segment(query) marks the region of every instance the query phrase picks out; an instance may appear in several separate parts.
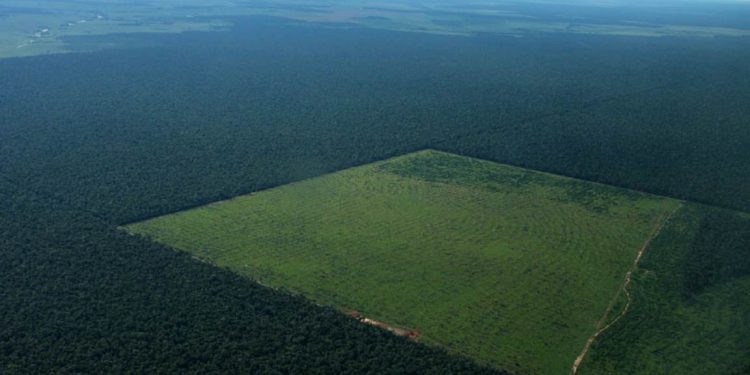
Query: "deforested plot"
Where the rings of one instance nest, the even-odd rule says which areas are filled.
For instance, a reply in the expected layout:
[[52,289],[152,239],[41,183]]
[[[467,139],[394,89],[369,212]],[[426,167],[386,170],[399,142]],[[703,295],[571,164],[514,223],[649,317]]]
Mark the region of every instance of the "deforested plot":
[[670,214],[681,205],[680,201],[434,151],[422,151],[126,226],[129,232],[146,236],[271,286],[300,294],[320,304],[331,305],[345,312],[357,311],[366,318],[410,332],[417,332],[422,343],[441,346],[494,366],[523,373],[565,374],[610,306],[638,254]]
[[632,305],[627,315],[599,337],[586,361],[582,363],[580,374],[745,374],[750,373],[750,275],[750,214],[693,204],[688,204],[677,213],[653,243],[652,250],[646,254],[639,270],[633,274],[632,293]]

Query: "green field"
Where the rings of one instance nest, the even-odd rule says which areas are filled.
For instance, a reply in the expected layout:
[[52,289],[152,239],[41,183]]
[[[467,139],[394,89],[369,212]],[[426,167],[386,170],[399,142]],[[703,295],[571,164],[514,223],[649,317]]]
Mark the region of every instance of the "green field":
[[680,210],[654,241],[649,252],[645,255],[631,285],[633,304],[627,315],[611,328],[595,343],[587,360],[583,362],[579,374],[686,374],[750,374],[750,247],[746,246],[750,238],[750,215],[690,203]]
[[423,151],[303,181],[126,226],[128,232],[143,235],[268,285],[303,295],[319,303],[345,310],[354,309],[373,319],[422,331],[421,342],[442,346],[491,365],[521,373],[563,374],[567,372],[618,290],[638,251],[661,223],[681,205],[680,201],[434,151]]

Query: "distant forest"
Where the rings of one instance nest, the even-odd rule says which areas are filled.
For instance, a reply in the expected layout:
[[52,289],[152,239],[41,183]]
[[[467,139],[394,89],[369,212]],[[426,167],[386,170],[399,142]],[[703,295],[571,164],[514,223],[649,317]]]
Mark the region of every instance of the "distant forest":
[[240,18],[231,32],[69,38],[80,50],[115,39],[122,47],[97,52],[0,60],[0,322],[0,373],[91,372],[170,372],[238,371],[280,373],[467,373],[492,372],[463,358],[406,341],[300,299],[271,290],[158,245],[122,233],[119,225],[417,150],[432,148],[747,212],[750,201],[750,38],[649,38],[567,35],[454,37],[364,29],[302,26],[271,18]]

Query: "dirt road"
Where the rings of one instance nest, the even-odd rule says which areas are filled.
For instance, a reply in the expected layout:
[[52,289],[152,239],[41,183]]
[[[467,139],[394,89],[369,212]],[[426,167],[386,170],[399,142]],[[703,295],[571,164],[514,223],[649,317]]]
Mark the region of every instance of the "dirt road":
[[[592,344],[599,336],[613,325],[627,313],[632,301],[628,288],[631,281],[633,272],[637,269],[642,256],[649,247],[651,243],[661,232],[665,225],[671,218],[683,205],[680,205],[672,211],[657,223],[652,233],[639,250],[633,264],[626,274],[623,284],[611,301],[603,315],[597,323],[595,332],[588,338],[581,352],[576,358],[571,369],[571,374],[576,375],[579,367],[590,349]],[[625,294],[627,302],[621,312],[613,319],[608,324],[604,325],[613,309],[615,304],[621,293]]]

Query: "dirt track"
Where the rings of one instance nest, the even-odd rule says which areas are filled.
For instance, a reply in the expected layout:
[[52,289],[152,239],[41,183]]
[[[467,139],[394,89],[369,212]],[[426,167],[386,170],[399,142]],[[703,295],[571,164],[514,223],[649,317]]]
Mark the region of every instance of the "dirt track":
[[[571,374],[576,375],[579,368],[595,339],[608,329],[627,313],[632,301],[628,288],[631,281],[633,272],[637,269],[642,256],[649,247],[651,243],[661,232],[665,225],[671,218],[683,205],[680,205],[673,210],[663,219],[658,222],[651,235],[644,243],[638,252],[630,269],[626,274],[624,282],[609,304],[603,315],[597,323],[595,332],[588,338],[581,352],[576,358],[571,369]],[[627,302],[619,314],[607,324],[602,327],[607,320],[615,304],[621,293],[625,294]]]
[[362,315],[356,311],[352,311],[348,314],[353,317],[362,323],[374,326],[388,331],[396,335],[408,338],[412,340],[417,340],[421,336],[421,332],[418,330],[410,330],[393,326],[389,324],[371,319],[366,317]]

